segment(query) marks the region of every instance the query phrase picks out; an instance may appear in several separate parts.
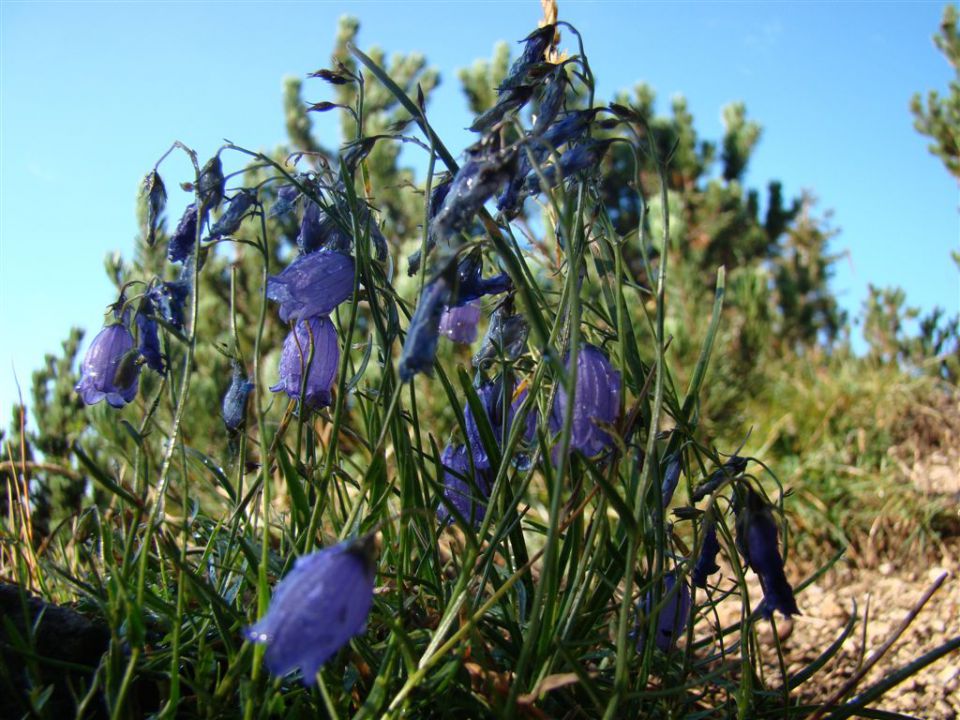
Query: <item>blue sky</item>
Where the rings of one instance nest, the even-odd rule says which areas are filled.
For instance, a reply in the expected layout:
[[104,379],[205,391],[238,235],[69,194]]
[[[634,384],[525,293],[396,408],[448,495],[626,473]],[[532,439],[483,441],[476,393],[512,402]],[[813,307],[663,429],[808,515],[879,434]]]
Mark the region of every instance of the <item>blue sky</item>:
[[[443,76],[428,111],[449,148],[457,152],[469,141],[467,112],[455,71],[490,53],[497,39],[518,40],[535,27],[541,11],[537,0],[517,2],[50,2],[0,1],[0,423],[15,399],[14,368],[27,395],[31,373],[76,324],[94,335],[113,296],[102,267],[107,252],[130,253],[137,230],[133,207],[140,179],[175,138],[208,157],[225,138],[251,148],[272,148],[285,139],[280,90],[283,75],[301,76],[327,64],[338,17],[346,12],[360,18],[362,47],[379,46],[390,52],[422,51]],[[660,110],[667,112],[672,94],[685,94],[702,138],[719,139],[721,108],[740,99],[765,131],[748,174],[748,185],[763,188],[770,179],[782,179],[788,196],[812,189],[839,232],[831,248],[848,256],[838,264],[834,287],[846,309],[857,314],[869,284],[904,286],[910,302],[925,309],[941,304],[954,314],[960,304],[960,277],[949,258],[959,239],[957,186],[913,129],[908,104],[913,92],[947,88],[952,72],[931,41],[942,12],[942,3],[688,3],[576,2],[560,0],[560,16],[582,30],[602,99],[644,80],[657,90]],[[175,210],[186,204],[174,181],[190,178],[187,166],[173,163],[164,172]],[[324,100],[325,88],[317,80],[305,93],[310,101]]]

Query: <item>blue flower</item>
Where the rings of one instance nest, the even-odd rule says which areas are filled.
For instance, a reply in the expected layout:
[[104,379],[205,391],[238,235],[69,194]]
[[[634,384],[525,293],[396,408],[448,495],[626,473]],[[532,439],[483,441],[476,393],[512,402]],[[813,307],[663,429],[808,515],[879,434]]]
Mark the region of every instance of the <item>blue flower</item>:
[[475,341],[478,333],[477,326],[481,313],[481,309],[477,303],[469,303],[461,306],[449,307],[445,308],[440,318],[439,329],[440,334],[459,344],[469,344]]
[[675,455],[670,458],[664,471],[661,487],[661,494],[662,506],[664,510],[669,506],[679,481],[681,473],[681,464],[679,455]]
[[[585,343],[580,349],[576,370],[577,374],[574,403],[570,446],[571,450],[579,450],[585,457],[594,457],[609,449],[614,442],[600,424],[613,425],[619,417],[621,379],[620,373],[614,370],[606,356],[598,347]],[[550,431],[555,434],[561,431],[569,402],[567,393],[562,385],[558,385],[549,421]],[[566,365],[569,372],[569,358]]]
[[503,92],[498,98],[494,106],[490,108],[477,117],[469,129],[475,132],[485,132],[499,122],[508,113],[517,111],[529,101],[535,88],[530,85],[516,85]]
[[175,329],[179,331],[183,329],[185,320],[184,313],[185,305],[191,288],[187,281],[176,281],[174,282],[161,282],[151,287],[147,292],[147,296],[159,312],[161,318]]
[[[560,176],[565,179],[581,171],[596,169],[612,141],[608,140],[589,140],[565,150],[559,160],[559,177],[556,165],[550,165],[542,170],[543,178],[551,188],[561,180]],[[531,172],[527,177],[523,189],[525,193],[531,194],[536,193],[541,186],[541,177],[535,172]]]
[[485,516],[487,499],[492,488],[487,474],[478,468],[478,473],[473,478],[474,482],[470,483],[471,471],[466,445],[446,445],[440,459],[444,469],[444,481],[443,500],[437,510],[438,520],[443,524],[452,524],[455,518],[450,508],[452,507],[468,522],[475,527],[479,526]]
[[217,154],[207,162],[201,170],[197,187],[198,193],[207,211],[218,206],[224,196],[225,182],[220,158]]
[[269,213],[269,217],[275,217],[284,215],[294,210],[298,199],[300,191],[298,187],[294,185],[286,185],[278,189],[276,199]]
[[256,191],[241,188],[229,202],[226,211],[211,228],[208,240],[214,240],[231,235],[237,231],[248,211],[256,203]]
[[450,284],[446,276],[442,275],[424,287],[408,328],[401,354],[398,369],[399,376],[402,382],[406,382],[413,378],[415,374],[429,370],[432,366],[436,353],[439,336],[440,321],[445,308],[449,303],[451,293]]
[[[655,639],[656,647],[665,653],[670,652],[684,631],[689,620],[691,609],[691,600],[690,591],[685,581],[678,582],[675,572],[668,572],[663,578]],[[640,605],[641,615],[647,616],[656,609],[654,593],[651,588]],[[642,653],[646,634],[645,627],[639,627],[637,650]]]
[[565,114],[556,122],[544,131],[542,139],[556,149],[566,143],[578,140],[584,135],[597,114],[603,108],[592,108],[594,109],[573,111]]
[[498,88],[499,93],[505,92],[523,80],[530,68],[544,61],[544,56],[547,49],[554,41],[556,30],[556,24],[549,24],[535,30],[520,42],[524,43],[524,50],[511,66],[504,80]]
[[553,123],[563,104],[565,98],[567,86],[567,77],[563,65],[556,65],[549,77],[549,82],[537,109],[537,116],[530,133],[538,136]]
[[231,383],[222,401],[222,415],[226,428],[232,432],[244,425],[246,405],[248,396],[255,386],[247,380],[240,365],[237,361],[232,361],[233,371]]
[[701,500],[718,488],[726,481],[730,478],[736,477],[742,474],[746,467],[748,460],[736,455],[734,455],[718,469],[712,473],[710,477],[698,485],[692,492],[692,499],[696,502]]
[[138,330],[138,350],[148,367],[161,374],[166,371],[160,346],[157,323],[154,317],[155,309],[150,297],[145,295],[136,316],[136,322]]
[[81,378],[75,388],[85,404],[95,404],[104,399],[113,407],[119,408],[132,401],[138,391],[139,367],[137,361],[139,354],[134,348],[134,339],[128,328],[122,323],[115,323],[105,326],[90,344],[81,366]]
[[299,234],[297,238],[297,244],[302,254],[308,254],[323,249],[344,253],[349,252],[351,244],[351,237],[342,231],[333,218],[324,212],[318,204],[308,199],[304,211]]
[[[444,173],[439,181],[432,186],[428,206],[428,222],[431,223],[440,210],[451,187],[453,178],[448,173]],[[408,276],[414,276],[419,270],[421,259],[421,251],[417,250],[408,257],[408,266],[407,270]],[[427,238],[426,254],[429,254],[435,245],[436,239],[434,234],[430,233]]]
[[525,348],[530,327],[520,314],[514,314],[512,302],[508,301],[499,306],[491,316],[489,324],[479,350],[473,358],[473,365],[479,367],[490,361],[498,359],[502,356],[506,361],[515,360],[522,354]]
[[435,235],[434,242],[438,239],[447,239],[458,232],[467,228],[475,215],[483,206],[514,173],[516,168],[517,153],[515,149],[506,149],[492,152],[480,151],[470,155],[468,159],[455,175],[440,210],[431,223],[430,233]]
[[707,588],[707,577],[720,570],[716,560],[720,547],[717,536],[716,524],[708,519],[704,524],[704,535],[701,550],[692,573],[693,584],[701,588]]
[[355,636],[363,634],[372,605],[375,574],[372,537],[359,540],[342,542],[297,559],[293,568],[275,588],[267,614],[255,624],[245,630],[245,637],[252,642],[266,644],[265,663],[270,672],[281,676],[299,668],[302,672],[304,685],[313,685],[319,668]]
[[142,195],[146,196],[147,222],[147,244],[152,247],[155,240],[155,233],[159,218],[165,206],[167,197],[166,189],[161,177],[155,169],[145,176],[142,186]]
[[747,565],[757,573],[763,591],[764,601],[761,610],[765,616],[770,617],[776,609],[786,616],[800,614],[792,588],[785,576],[784,565],[778,546],[778,528],[770,509],[757,492],[747,485],[745,499],[736,505],[736,544]]
[[[496,442],[499,448],[504,437],[509,436],[515,416],[527,395],[527,390],[522,385],[515,393],[510,386],[505,388],[501,378],[490,382],[484,382],[476,390]],[[492,468],[490,459],[483,444],[478,423],[471,406],[464,408],[465,434],[472,452],[475,467],[485,470]],[[537,411],[533,408],[527,415],[522,440],[527,444],[532,442],[536,433]],[[508,396],[513,396],[508,406],[503,401],[503,395],[506,390]],[[524,458],[521,453],[517,459],[522,462]],[[503,411],[507,408],[505,418]]]
[[185,210],[178,223],[176,230],[169,240],[167,256],[170,262],[182,262],[192,254],[195,246],[198,216],[196,204],[191,203]]
[[457,283],[453,305],[460,305],[470,302],[486,295],[500,294],[512,289],[512,282],[509,276],[504,273],[486,279],[482,278],[482,256],[478,251],[467,255],[457,265]]
[[307,369],[305,404],[313,409],[329,406],[332,401],[332,388],[339,365],[339,348],[336,330],[332,322],[326,316],[316,316],[296,322],[295,329],[288,334],[283,345],[279,367],[280,382],[269,389],[274,392],[284,391],[290,398],[300,398],[304,370],[309,359],[310,363]]
[[279,315],[284,322],[293,319],[298,320],[319,315],[326,315],[352,294],[354,278],[354,259],[348,255],[328,250],[321,250],[299,257],[279,274],[268,278],[266,294],[268,298],[280,304]]

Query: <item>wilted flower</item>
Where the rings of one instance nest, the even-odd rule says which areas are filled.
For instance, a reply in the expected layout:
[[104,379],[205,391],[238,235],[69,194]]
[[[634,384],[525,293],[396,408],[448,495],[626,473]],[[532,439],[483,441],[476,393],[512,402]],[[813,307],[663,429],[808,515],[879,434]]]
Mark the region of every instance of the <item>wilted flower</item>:
[[453,305],[460,305],[477,299],[484,296],[502,293],[512,288],[512,281],[506,273],[502,273],[487,279],[482,278],[482,255],[478,252],[468,253],[457,265],[457,283]]
[[450,509],[451,505],[463,518],[476,527],[482,522],[486,511],[486,503],[491,489],[490,480],[479,467],[473,483],[469,481],[471,470],[466,445],[459,445],[447,445],[442,452],[440,460],[444,468],[444,488],[443,493],[444,501],[438,506],[437,513],[439,521],[443,524],[451,524],[454,520],[454,516]]
[[477,324],[480,318],[481,310],[478,303],[469,303],[461,306],[446,307],[441,316],[439,326],[440,334],[459,344],[469,344],[475,341],[477,336]]
[[178,223],[176,230],[169,240],[167,256],[170,262],[181,262],[191,255],[194,249],[196,237],[198,215],[196,204],[190,203],[185,210]]
[[775,609],[787,616],[800,614],[792,588],[786,578],[783,561],[778,548],[778,528],[770,509],[760,495],[747,484],[745,492],[745,499],[736,505],[736,544],[747,565],[757,573],[764,594],[763,615],[770,617]]
[[[495,442],[499,448],[504,437],[509,436],[515,416],[527,395],[526,387],[522,387],[515,393],[510,385],[505,388],[501,378],[491,382],[484,382],[476,389],[478,397],[492,431]],[[483,443],[479,425],[471,406],[467,405],[464,411],[464,430],[471,449],[475,467],[482,469],[490,469],[491,463]],[[523,441],[528,444],[533,441],[536,429],[537,411],[532,409],[527,415],[523,435]],[[504,391],[511,399],[509,403],[503,403]],[[518,457],[522,466],[524,458]],[[506,418],[503,411],[506,408]]]
[[566,92],[567,84],[567,77],[563,65],[556,65],[549,78],[549,83],[539,105],[535,122],[531,130],[532,134],[539,135],[551,125],[562,107]]
[[155,233],[159,218],[166,204],[167,194],[162,178],[156,170],[152,170],[143,180],[141,194],[146,197],[147,221],[147,244],[152,247],[155,240]]
[[558,148],[563,144],[577,140],[584,135],[597,114],[603,108],[593,108],[586,110],[579,110],[566,113],[559,120],[544,131],[542,139],[553,147]]
[[[577,375],[573,411],[570,449],[579,450],[585,457],[593,457],[608,449],[612,444],[612,439],[600,424],[612,425],[617,421],[619,414],[621,379],[620,373],[614,370],[606,356],[598,347],[585,343],[580,350],[576,369]],[[568,396],[562,385],[558,385],[549,421],[550,431],[555,434],[561,431],[567,410]],[[569,359],[567,365],[569,371]]]
[[[670,652],[686,627],[691,611],[691,596],[686,582],[680,580],[679,587],[675,573],[671,572],[664,575],[661,588],[660,607],[655,639],[656,647],[666,653]],[[643,615],[649,615],[655,608],[655,598],[652,588],[645,597],[640,606]],[[645,627],[639,627],[637,651],[642,653],[646,632]]]
[[332,322],[326,316],[317,316],[299,321],[284,341],[279,366],[280,382],[269,389],[274,392],[284,391],[290,398],[300,398],[301,388],[303,384],[303,371],[309,360],[304,401],[307,406],[315,408],[327,407],[332,401],[331,390],[337,373],[339,361],[339,348],[336,330]]
[[155,371],[162,374],[165,369],[160,346],[157,323],[154,317],[154,306],[150,298],[145,296],[142,301],[136,317],[136,322],[138,330],[138,351],[148,366]]
[[210,240],[214,240],[231,235],[237,231],[248,211],[256,201],[256,191],[241,188],[229,202],[226,210],[210,230]]
[[294,185],[287,185],[277,189],[277,197],[270,211],[269,216],[274,217],[286,214],[294,210],[300,192],[299,188]]
[[302,671],[304,684],[313,686],[318,669],[355,636],[363,633],[372,606],[375,572],[372,536],[358,540],[342,542],[297,559],[293,568],[276,587],[267,614],[244,632],[247,639],[267,646],[264,658],[268,669],[275,675],[283,675],[298,668]]
[[152,286],[147,292],[147,296],[159,312],[161,318],[177,330],[182,330],[184,326],[184,307],[190,291],[190,284],[186,281],[177,281],[173,282],[160,282]]
[[217,207],[224,196],[225,180],[219,155],[210,159],[201,170],[198,183],[198,193],[207,210]]
[[712,473],[708,479],[701,483],[693,490],[692,497],[695,502],[700,501],[719,487],[728,479],[741,475],[745,470],[748,460],[733,454],[719,469]]
[[556,31],[556,24],[549,24],[535,30],[520,42],[524,43],[524,50],[511,66],[504,80],[498,88],[498,92],[502,93],[508,90],[522,80],[530,68],[544,61],[544,55],[547,49],[553,42]]
[[[558,161],[559,171],[558,175],[557,165],[550,165],[542,170],[543,179],[551,187],[557,184],[561,178],[568,178],[578,172],[596,168],[612,141],[608,140],[589,140],[565,150]],[[524,191],[531,194],[536,193],[542,184],[541,177],[535,171],[527,175],[524,187]]]
[[669,506],[679,481],[681,470],[681,464],[679,455],[675,455],[668,459],[667,465],[664,471],[661,487],[661,497],[663,510]]
[[[451,187],[453,178],[449,173],[444,173],[436,184],[432,185],[429,201],[428,222],[431,223],[440,210]],[[421,259],[421,250],[417,250],[408,257],[408,266],[407,270],[408,276],[414,276],[419,270]],[[435,245],[436,239],[434,234],[430,233],[427,238],[426,253],[429,254]]]
[[475,132],[485,132],[498,122],[507,114],[520,109],[531,99],[535,87],[528,85],[516,85],[503,92],[498,98],[494,106],[490,108],[477,117],[469,129]]
[[716,561],[720,548],[715,524],[710,518],[704,522],[704,535],[700,553],[695,564],[692,574],[693,584],[701,588],[707,588],[707,577],[721,569]]
[[284,322],[292,319],[301,320],[308,317],[328,314],[352,294],[354,278],[354,259],[348,255],[328,250],[321,250],[299,257],[279,274],[268,278],[266,295],[270,299],[280,304],[279,315]]
[[247,380],[240,365],[237,361],[233,361],[232,366],[233,370],[231,383],[222,401],[222,415],[226,428],[232,432],[242,426],[245,420],[245,411],[248,396],[255,386]]
[[513,312],[512,302],[508,301],[501,305],[493,312],[485,335],[482,341],[480,349],[473,358],[473,364],[478,367],[486,362],[502,357],[507,360],[514,360],[522,354],[526,345],[529,329],[527,322],[522,316]]
[[441,208],[431,224],[431,233],[435,233],[438,239],[445,239],[466,228],[487,200],[495,194],[502,184],[511,178],[515,171],[517,154],[515,149],[507,149],[494,152],[482,152],[471,156],[456,174]]
[[451,295],[450,283],[446,276],[441,275],[424,287],[408,328],[398,367],[399,376],[402,382],[408,382],[415,374],[431,369],[436,354],[440,321]]
[[137,360],[139,354],[134,348],[134,339],[128,328],[122,323],[114,323],[104,327],[91,343],[81,365],[81,378],[75,389],[86,405],[96,404],[104,398],[112,407],[119,408],[132,401],[138,391],[139,367]]

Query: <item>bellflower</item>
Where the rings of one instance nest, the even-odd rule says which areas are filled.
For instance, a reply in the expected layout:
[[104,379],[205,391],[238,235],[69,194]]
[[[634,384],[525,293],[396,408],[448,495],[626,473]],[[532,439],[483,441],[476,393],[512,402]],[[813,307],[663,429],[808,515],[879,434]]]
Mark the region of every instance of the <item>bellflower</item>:
[[[610,448],[614,441],[598,423],[612,425],[618,420],[621,382],[620,373],[614,370],[606,356],[598,347],[585,343],[580,349],[576,371],[577,375],[575,392],[570,446],[571,450],[579,450],[585,457],[594,457]],[[569,400],[563,385],[558,385],[549,421],[550,432],[557,435],[562,429]],[[567,365],[569,372],[569,358]]]
[[152,247],[155,240],[155,233],[159,218],[166,204],[167,194],[162,178],[156,170],[153,170],[145,176],[142,186],[142,195],[146,196],[147,222],[147,244]]
[[287,336],[283,345],[279,367],[280,381],[270,389],[274,392],[284,391],[290,398],[300,398],[304,370],[309,359],[310,363],[307,369],[306,389],[304,401],[307,406],[317,408],[329,406],[333,400],[331,391],[338,368],[340,354],[336,330],[332,322],[324,315],[297,321],[295,328]]
[[470,302],[486,295],[499,294],[512,289],[512,281],[506,273],[502,273],[487,279],[482,278],[482,257],[479,252],[467,254],[457,265],[457,285],[453,305],[459,305]]
[[176,230],[169,240],[167,257],[170,262],[182,262],[192,254],[195,246],[198,216],[196,204],[190,203],[185,210],[178,223]]
[[[612,141],[608,140],[589,140],[565,150],[558,161],[559,175],[563,178],[568,178],[580,171],[595,169],[603,157]],[[527,175],[523,192],[531,194],[536,193],[541,186],[541,178],[535,171]],[[543,178],[551,188],[560,181],[556,165],[550,165],[542,170]]]
[[284,675],[296,669],[301,669],[304,685],[313,685],[319,668],[355,636],[363,634],[372,605],[375,573],[372,538],[342,542],[297,559],[293,568],[275,588],[267,614],[244,632],[247,640],[268,646],[264,657],[267,668],[275,675]]
[[496,101],[495,105],[479,115],[469,129],[475,132],[485,132],[503,119],[508,113],[517,111],[529,101],[535,88],[529,85],[516,85],[503,92]]
[[491,152],[482,152],[472,155],[456,174],[440,209],[431,224],[431,233],[435,233],[438,239],[446,239],[467,228],[475,215],[483,206],[486,201],[495,194],[502,184],[511,178],[515,171],[517,154],[515,148]]
[[522,315],[514,314],[512,303],[508,301],[497,308],[491,316],[489,324],[479,350],[473,358],[473,365],[479,367],[488,362],[502,357],[507,360],[514,360],[522,354],[525,348],[529,330],[528,324]]
[[[691,609],[691,600],[690,591],[685,581],[681,580],[679,586],[675,573],[671,572],[664,575],[661,590],[661,602],[655,637],[655,646],[665,653],[670,652],[684,631],[689,620]],[[655,596],[652,588],[645,597],[640,606],[642,613],[648,616],[654,609]],[[645,628],[641,627],[638,631],[638,652],[642,652],[644,646]]]
[[300,191],[298,187],[294,185],[286,185],[278,189],[276,199],[270,211],[269,216],[274,217],[284,215],[294,210]]
[[442,275],[423,287],[418,304],[410,321],[400,358],[398,371],[401,382],[407,382],[417,373],[427,371],[432,367],[437,348],[440,321],[445,308],[449,303],[451,295],[450,283],[446,276]]
[[556,118],[563,104],[565,97],[567,85],[567,77],[563,65],[557,65],[551,73],[548,86],[540,101],[535,122],[531,130],[532,134],[539,135],[551,125]]
[[136,395],[138,389],[139,369],[137,362],[138,354],[134,349],[134,339],[128,328],[122,323],[116,323],[105,326],[91,343],[81,365],[81,378],[75,389],[85,404],[96,404],[105,398],[112,407],[119,408],[132,401]]
[[593,108],[586,110],[579,110],[566,113],[556,122],[544,131],[542,139],[556,149],[566,143],[576,141],[584,135],[597,114],[603,108]]
[[721,570],[716,561],[720,548],[717,536],[716,524],[709,520],[704,522],[704,535],[700,553],[695,564],[692,574],[692,583],[698,587],[706,589],[708,576]]
[[444,481],[443,500],[436,511],[440,524],[452,524],[455,518],[449,507],[454,507],[466,521],[477,527],[482,523],[486,510],[486,504],[491,488],[490,480],[486,473],[479,469],[473,483],[469,481],[471,470],[466,445],[447,445],[442,452],[440,460],[444,468]]
[[221,407],[222,415],[226,428],[230,431],[234,431],[244,425],[246,405],[248,396],[255,386],[247,380],[238,361],[233,361],[232,365],[233,369],[231,384],[223,398]]
[[225,179],[223,173],[222,164],[218,154],[205,163],[200,173],[197,190],[200,197],[204,203],[207,211],[218,206],[223,198]]
[[745,500],[737,506],[736,531],[736,544],[747,565],[757,573],[764,596],[762,611],[766,617],[771,617],[775,609],[787,616],[800,614],[792,588],[785,576],[784,565],[778,546],[778,528],[770,509],[758,493],[747,485]]
[[[515,416],[526,397],[527,391],[525,387],[516,392],[510,401],[505,418],[504,413],[503,391],[512,392],[510,387],[504,388],[502,381],[498,379],[491,382],[485,382],[476,389],[478,396],[498,447],[505,436],[509,436]],[[479,426],[471,406],[467,405],[464,411],[464,430],[470,446],[475,467],[485,470],[490,469],[491,465],[490,459],[483,444]],[[537,414],[534,409],[528,413],[523,431],[523,440],[527,443],[532,442],[536,431]]]
[[256,191],[241,188],[229,202],[225,212],[211,228],[208,240],[214,240],[231,235],[237,231],[248,211],[256,203]]
[[190,285],[186,280],[170,282],[161,282],[154,285],[148,290],[147,295],[163,320],[179,331],[183,329],[185,321],[184,312],[185,306],[190,290]]
[[477,326],[481,313],[480,305],[476,302],[457,306],[445,308],[440,318],[439,327],[440,334],[459,344],[469,344],[475,341],[478,333]]
[[321,250],[299,257],[279,274],[268,278],[266,295],[270,300],[280,303],[279,316],[285,322],[291,319],[299,320],[318,315],[327,315],[338,305],[350,296],[353,290],[354,274],[354,259],[348,255],[328,250]]
[[145,296],[141,303],[139,310],[136,316],[136,322],[138,330],[138,350],[141,356],[149,367],[158,373],[163,374],[165,369],[160,346],[157,323],[154,317],[155,310],[151,299]]
[[679,481],[681,473],[681,464],[679,455],[675,455],[670,458],[664,471],[661,487],[661,494],[662,506],[664,510],[669,506]]
[[741,475],[745,470],[748,460],[739,456],[734,455],[717,470],[712,473],[711,476],[701,483],[693,490],[692,497],[695,502],[700,501],[719,487],[729,478]]
[[513,62],[504,80],[498,88],[499,93],[506,92],[522,80],[530,68],[544,61],[545,52],[554,40],[556,29],[556,24],[549,24],[535,30],[520,42],[524,43],[524,49],[520,56]]

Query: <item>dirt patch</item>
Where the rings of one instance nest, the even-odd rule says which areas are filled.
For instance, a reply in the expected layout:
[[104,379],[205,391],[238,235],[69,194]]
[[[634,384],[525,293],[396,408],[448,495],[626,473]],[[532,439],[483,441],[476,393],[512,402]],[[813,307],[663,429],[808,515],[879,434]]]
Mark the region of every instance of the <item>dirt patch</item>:
[[[839,636],[856,608],[857,624],[836,655],[807,682],[793,692],[802,701],[823,702],[855,675],[863,658],[868,658],[896,629],[932,583],[945,571],[949,576],[895,644],[858,685],[859,690],[883,678],[946,641],[960,635],[960,541],[943,546],[934,560],[919,557],[899,565],[886,562],[874,568],[844,567],[834,569],[797,596],[803,615],[786,622],[778,617],[778,627],[788,675],[796,673],[816,659]],[[871,707],[934,719],[953,720],[960,718],[960,653],[953,653],[930,665],[897,686]],[[760,635],[767,682],[772,686],[780,686],[780,670],[770,625],[761,620]],[[739,599],[731,598],[718,607],[724,626],[739,620]],[[749,574],[750,596],[754,604],[763,596],[752,572]],[[865,648],[864,641],[864,614],[867,614]]]

